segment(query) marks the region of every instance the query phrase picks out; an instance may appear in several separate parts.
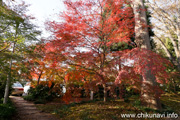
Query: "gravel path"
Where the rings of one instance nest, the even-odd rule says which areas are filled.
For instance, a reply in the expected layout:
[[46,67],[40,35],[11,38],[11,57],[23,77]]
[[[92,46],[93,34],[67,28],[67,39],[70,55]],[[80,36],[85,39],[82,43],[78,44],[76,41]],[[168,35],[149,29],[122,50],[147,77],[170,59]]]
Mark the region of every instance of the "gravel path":
[[22,97],[14,96],[10,96],[10,98],[15,105],[17,112],[16,118],[14,119],[19,120],[58,120],[58,119],[54,117],[56,116],[50,115],[52,114],[42,112],[36,108],[34,104],[31,102],[25,101]]

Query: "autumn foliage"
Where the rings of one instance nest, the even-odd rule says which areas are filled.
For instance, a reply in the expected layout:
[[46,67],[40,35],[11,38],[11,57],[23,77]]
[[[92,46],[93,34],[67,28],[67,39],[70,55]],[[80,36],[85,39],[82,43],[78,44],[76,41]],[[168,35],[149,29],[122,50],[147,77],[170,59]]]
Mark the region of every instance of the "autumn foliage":
[[134,63],[130,65],[133,67],[124,67],[119,73],[118,78],[117,76],[116,81],[117,83],[124,79],[128,79],[133,78],[134,82],[130,81],[133,83],[135,83],[135,80],[139,80],[140,79],[138,75],[140,75],[144,76],[145,70],[151,70],[152,74],[156,76],[156,79],[157,83],[162,84],[164,84],[168,82],[168,78],[170,77],[167,71],[166,72],[167,66],[172,66],[172,65],[168,60],[157,54],[151,51],[144,49],[135,48],[131,50],[128,51],[130,52],[126,52],[123,57],[130,60],[133,60]]
[[[78,83],[84,85],[87,91],[92,90],[96,90],[96,85],[102,85],[104,88],[104,95],[106,95],[108,90],[107,83],[111,82],[117,84],[130,84],[136,89],[140,88],[143,81],[141,81],[141,76],[145,76],[146,71],[150,69],[152,73],[156,78],[156,83],[163,84],[167,83],[168,73],[165,68],[170,65],[169,61],[163,58],[159,55],[151,51],[144,49],[137,48],[112,51],[111,47],[115,44],[122,42],[135,47],[132,39],[135,35],[134,30],[135,25],[134,18],[133,10],[130,5],[128,0],[78,0],[74,2],[71,0],[67,0],[63,3],[66,5],[67,10],[60,14],[61,22],[47,22],[49,28],[53,34],[53,36],[51,40],[45,44],[44,54],[44,60],[48,65],[48,69],[53,69],[53,71],[58,73],[59,79],[63,80],[65,84]],[[69,87],[70,89],[63,98],[67,101],[71,99],[70,93],[77,92],[77,88],[72,92],[71,90],[76,88],[74,87]],[[127,63],[130,65],[125,65],[125,61],[129,60],[134,61],[131,63]],[[158,85],[154,87],[158,87]],[[79,94],[73,93],[77,95]],[[151,89],[155,90],[154,88]]]

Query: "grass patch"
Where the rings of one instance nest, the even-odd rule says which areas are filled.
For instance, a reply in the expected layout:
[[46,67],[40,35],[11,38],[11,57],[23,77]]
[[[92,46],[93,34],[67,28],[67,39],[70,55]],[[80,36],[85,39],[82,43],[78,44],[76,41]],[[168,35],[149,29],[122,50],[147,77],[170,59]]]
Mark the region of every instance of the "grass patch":
[[130,104],[119,100],[120,101],[109,101],[105,103],[102,101],[85,102],[81,103],[73,103],[66,105],[60,105],[55,107],[54,105],[49,105],[41,106],[43,105],[38,105],[38,108],[46,112],[49,112],[58,116],[62,119],[70,120],[74,119],[87,120],[99,120],[103,119],[110,120],[117,120],[121,119],[120,113],[133,113],[138,110]]
[[180,112],[179,109],[180,111],[180,95],[176,94],[169,94],[168,93],[164,94],[161,98],[161,103],[162,101],[164,111],[169,112],[176,112],[176,113]]
[[[130,114],[147,113],[149,114],[160,113],[160,111],[158,111],[151,109],[143,107],[140,105],[140,101],[137,100],[137,96],[130,97],[128,102],[124,102],[123,100],[111,100],[107,102],[99,101],[91,101],[79,103],[72,103],[67,105],[63,104],[59,104],[55,105],[51,104],[39,105],[36,106],[43,111],[48,112],[54,114],[60,118],[64,120],[74,120],[72,119],[79,120],[120,120],[122,119],[121,114]],[[172,112],[172,110],[177,113],[180,108],[180,96],[169,96],[165,95],[161,97],[164,107],[164,111],[162,112],[166,111],[167,112],[168,110]],[[140,119],[143,120],[147,120],[145,119]],[[155,120],[158,118],[154,119]],[[127,119],[130,120],[132,119]]]
[[0,120],[11,120],[11,117],[14,115],[15,111],[16,113],[15,108],[12,102],[9,100],[7,104],[2,104],[2,100],[0,100],[1,104],[0,105]]

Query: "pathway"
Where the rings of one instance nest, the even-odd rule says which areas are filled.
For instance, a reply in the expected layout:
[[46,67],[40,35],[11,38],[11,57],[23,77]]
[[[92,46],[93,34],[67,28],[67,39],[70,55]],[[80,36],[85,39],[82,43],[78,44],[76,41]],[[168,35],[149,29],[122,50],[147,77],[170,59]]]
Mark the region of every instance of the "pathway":
[[49,113],[46,113],[42,112],[36,108],[34,104],[32,102],[26,101],[21,97],[15,96],[10,96],[10,98],[15,105],[17,111],[16,120],[59,120]]

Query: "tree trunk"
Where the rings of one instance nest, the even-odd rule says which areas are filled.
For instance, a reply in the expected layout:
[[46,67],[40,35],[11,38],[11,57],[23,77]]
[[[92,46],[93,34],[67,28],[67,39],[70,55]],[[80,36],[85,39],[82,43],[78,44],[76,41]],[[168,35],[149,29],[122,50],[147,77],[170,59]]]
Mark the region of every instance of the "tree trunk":
[[[178,27],[177,30],[178,44],[178,49],[180,54],[180,1],[179,0],[178,7],[178,16],[177,21],[178,25],[177,23]],[[180,55],[177,57],[178,65],[178,69],[180,72]]]
[[155,79],[156,79],[154,75],[152,74],[150,70],[146,70],[145,76],[143,77],[142,78],[141,96],[141,100],[142,104],[143,105],[150,108],[157,109],[161,110],[162,109],[159,97],[159,95],[158,90],[154,87],[156,87],[156,83]]
[[42,73],[42,71],[41,71],[38,78],[37,85],[39,85],[40,80]]
[[108,101],[107,100],[107,89],[106,84],[103,84],[104,91],[103,89],[104,93],[104,102]]
[[[144,48],[150,50],[151,50],[150,40],[149,35],[147,24],[147,18],[145,9],[143,0],[133,0],[133,7],[135,18],[135,41],[138,47],[140,48]],[[151,71],[146,69],[145,71],[145,75],[143,76],[142,77],[141,97],[142,103],[146,106],[155,109],[161,109],[161,106],[157,91],[153,91],[153,90],[156,85],[155,77],[152,73],[151,75]],[[148,64],[147,66],[149,66]]]
[[160,39],[157,35],[156,37],[158,42],[164,50],[164,51],[166,54],[166,55],[173,64],[174,66],[178,66],[177,67],[180,72],[180,60],[178,58],[180,58],[180,57],[177,56],[177,53],[176,56],[178,57],[177,60],[175,58],[174,59],[172,55],[166,46],[161,39],[161,37]]
[[173,58],[170,52],[166,46],[161,39],[160,37],[159,39],[159,37],[155,35],[155,37],[156,37],[158,42],[162,47],[164,50],[166,54],[170,61],[171,60],[173,63]]
[[[11,55],[10,62],[9,73],[8,74],[6,84],[4,97],[3,104],[6,104],[8,100],[9,95],[9,91],[11,79],[11,75],[12,61],[12,57]],[[12,54],[12,56],[15,50],[15,47],[16,43],[14,43]]]
[[124,89],[124,85],[120,85],[119,90],[119,95],[120,99],[123,99],[124,97],[125,92]]
[[149,35],[147,24],[147,18],[145,9],[144,5],[143,0],[133,0],[133,8],[135,20],[135,41],[138,47],[143,48],[150,50],[151,50],[150,40]]
[[90,100],[93,100],[94,98],[94,93],[92,89],[90,92]]
[[177,67],[180,72],[180,53],[177,57]]
[[9,72],[7,78],[6,84],[4,97],[3,104],[6,104],[8,100],[9,95],[9,91],[11,79],[11,73],[12,61],[12,57],[10,60],[10,65]]
[[177,67],[179,71],[180,69],[180,49],[179,51],[178,46],[175,40],[171,34],[167,36],[170,38],[170,39],[173,45],[174,50],[177,58],[176,63],[177,61]]

